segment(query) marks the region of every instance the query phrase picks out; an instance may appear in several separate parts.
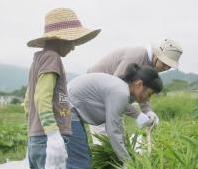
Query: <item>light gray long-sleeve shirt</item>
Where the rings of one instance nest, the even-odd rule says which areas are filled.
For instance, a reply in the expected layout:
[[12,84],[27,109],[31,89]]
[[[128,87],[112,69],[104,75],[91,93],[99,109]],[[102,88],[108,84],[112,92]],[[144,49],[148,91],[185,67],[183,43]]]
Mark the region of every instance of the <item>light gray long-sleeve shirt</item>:
[[102,73],[89,73],[91,74],[86,74],[78,77],[68,83],[68,95],[72,105],[78,110],[79,115],[83,121],[89,124],[96,125],[103,124],[101,123],[106,123],[106,130],[112,146],[119,159],[123,161],[131,158],[130,157],[125,147],[124,143],[124,139],[122,117],[123,113],[125,113],[129,104],[130,98],[130,94],[128,84],[123,81],[117,77],[108,74]]

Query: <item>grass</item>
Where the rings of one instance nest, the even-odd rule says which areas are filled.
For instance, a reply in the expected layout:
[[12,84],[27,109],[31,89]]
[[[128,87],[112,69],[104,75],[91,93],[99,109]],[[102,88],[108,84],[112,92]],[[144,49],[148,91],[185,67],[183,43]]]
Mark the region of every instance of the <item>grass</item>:
[[190,94],[180,94],[176,96],[166,96],[152,97],[151,103],[152,103],[153,110],[159,115],[160,119],[166,120],[170,120],[176,118],[178,119],[187,117],[187,118],[191,116],[194,112],[194,110],[197,106],[198,108],[198,99],[192,98]]
[[[108,139],[104,137],[99,136],[103,143],[103,146],[92,146],[93,156],[93,169],[159,169],[198,169],[198,118],[198,100],[192,98],[188,95],[180,95],[178,96],[158,96],[152,98],[152,103],[154,110],[160,117],[160,125],[153,131],[152,136],[153,147],[150,155],[146,153],[142,156],[138,155],[133,151],[132,146],[133,146],[129,141],[128,137],[133,133],[137,132],[145,135],[145,131],[138,130],[135,126],[134,120],[125,117],[124,121],[126,133],[126,144],[132,158],[132,160],[122,164],[117,158],[112,149]],[[27,144],[27,130],[25,117],[23,109],[20,105],[11,105],[11,106],[0,108],[0,163],[4,163],[6,159],[15,160],[20,160],[24,158]]]
[[[164,96],[152,97],[152,104],[154,109],[160,117],[160,125],[153,131],[152,136],[152,150],[151,154],[146,153],[143,155],[139,155],[132,150],[133,145],[129,143],[128,137],[126,137],[125,141],[129,152],[131,156],[131,160],[124,164],[120,163],[115,154],[112,150],[110,144],[107,139],[98,137],[102,142],[102,146],[95,147],[95,146],[92,147],[93,153],[93,169],[97,169],[99,165],[99,169],[106,169],[104,168],[113,169],[198,169],[198,114],[198,100],[192,98],[188,95],[180,95],[178,96],[170,96],[166,97]],[[126,133],[129,137],[132,133],[139,133],[145,136],[147,133],[143,130],[141,131],[136,128],[134,124],[135,122],[131,118],[125,117],[124,121]],[[146,145],[142,145],[145,149],[146,149]]]
[[4,107],[0,107],[0,163],[4,163],[5,162],[9,159],[10,160],[20,160],[24,158],[25,156],[27,141],[27,129],[25,117],[23,107],[19,105],[9,105],[11,106]]
[[[111,146],[108,139],[104,137],[99,136],[98,138],[101,140],[102,144],[101,146],[92,146],[93,156],[94,160],[93,165],[93,169],[128,169],[198,169],[198,129],[198,121],[190,118],[189,119],[165,121],[161,121],[161,124],[153,131],[152,136],[152,150],[151,154],[146,153],[143,155],[139,155],[132,150],[133,145],[129,143],[127,136],[125,141],[126,141],[127,148],[131,156],[131,160],[123,164],[119,161],[112,150]],[[133,132],[137,130],[139,132],[144,135],[145,135],[144,131],[139,131],[135,128],[131,127],[127,131]],[[142,145],[146,149],[146,145]],[[128,123],[128,127],[130,126]]]
[[25,121],[25,116],[24,111],[22,106],[18,105],[11,105],[4,107],[0,107],[0,124],[4,123],[5,124],[10,125],[8,124],[12,125],[25,124],[26,120]]

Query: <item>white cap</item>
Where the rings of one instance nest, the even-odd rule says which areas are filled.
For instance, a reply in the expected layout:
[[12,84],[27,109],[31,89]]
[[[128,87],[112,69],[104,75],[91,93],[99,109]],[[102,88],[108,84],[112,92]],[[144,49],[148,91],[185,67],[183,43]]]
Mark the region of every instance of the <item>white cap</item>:
[[173,68],[178,68],[179,63],[179,59],[181,55],[183,52],[182,48],[181,47],[178,43],[174,41],[169,39],[166,39],[161,42],[161,44],[157,47],[152,48],[154,49],[154,55],[161,61],[169,66]]

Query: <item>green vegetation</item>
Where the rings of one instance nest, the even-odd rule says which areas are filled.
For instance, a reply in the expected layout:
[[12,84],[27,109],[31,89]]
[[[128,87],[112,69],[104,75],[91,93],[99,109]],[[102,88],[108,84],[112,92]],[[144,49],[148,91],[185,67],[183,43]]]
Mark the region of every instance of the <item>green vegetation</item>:
[[[111,148],[111,146],[108,140],[105,136],[101,137],[101,136],[97,137],[101,140],[102,144],[101,146],[92,146],[94,160],[93,165],[93,169],[126,169],[198,169],[198,148],[197,150],[198,144],[198,132],[194,130],[198,127],[198,122],[191,123],[182,121],[177,122],[173,121],[171,122],[162,122],[158,128],[153,132],[153,145],[151,154],[146,153],[143,155],[139,155],[133,151],[132,146],[133,148],[133,143],[126,142],[127,148],[130,154],[132,159],[124,164],[121,163],[117,158]],[[142,146],[146,149],[145,145]]]
[[0,132],[1,130],[0,137],[0,163],[6,162],[6,159],[13,160],[20,160],[24,158],[25,156],[27,141],[27,135],[26,126],[22,125],[10,125],[2,124],[4,125],[0,125]]
[[[160,125],[152,132],[152,150],[151,154],[146,153],[141,156],[134,152],[132,148],[134,143],[129,143],[129,136],[133,133],[139,133],[146,137],[146,132],[138,130],[134,125],[134,121],[130,118],[125,118],[124,122],[126,131],[126,144],[132,158],[132,160],[122,164],[117,158],[112,149],[108,139],[102,136],[98,136],[101,141],[102,139],[102,146],[91,146],[93,154],[93,169],[144,169],[198,169],[198,118],[198,99],[193,99],[189,94],[181,94],[183,95],[167,96],[156,96],[152,98],[152,103],[154,110],[160,117]],[[19,160],[25,157],[27,142],[27,130],[25,117],[23,108],[19,105],[11,105],[8,107],[4,107],[0,108],[0,163],[4,163],[6,159],[15,160]],[[146,144],[142,146],[146,149]]]
[[7,107],[0,107],[0,125],[4,124],[5,125],[16,125],[16,126],[18,125],[25,124],[26,120],[25,121],[25,116],[23,107],[19,105],[10,105]]
[[13,92],[1,92],[0,90],[0,95],[3,96],[15,96],[24,98],[25,97],[26,87],[24,86],[23,85],[20,89],[12,91]]
[[187,81],[182,80],[178,80],[174,79],[171,83],[165,86],[165,88],[169,91],[176,91],[187,90],[189,85]]
[[113,169],[114,167],[113,168],[112,164],[116,165],[115,164],[119,165],[122,164],[118,159],[113,150],[109,141],[107,137],[102,135],[95,135],[95,137],[99,139],[102,143],[102,145],[91,145],[92,155],[93,158],[92,169]]
[[0,107],[0,163],[4,163],[7,159],[12,160],[20,160],[24,158],[25,156],[27,141],[27,127],[25,123],[26,122],[23,107],[19,105],[11,105],[8,107]]
[[190,94],[184,93],[180,94],[179,94],[171,96],[165,96],[167,97],[161,96],[153,97],[151,101],[151,102],[154,112],[156,112],[160,118],[160,119],[165,120],[170,120],[174,118],[179,119],[184,119],[187,115],[187,118],[191,116],[194,112],[194,110],[198,105],[198,99],[196,99],[192,98]]
[[16,96],[24,98],[25,97],[26,87],[24,86],[23,85],[20,89],[16,90],[15,90],[9,94]]
[[198,168],[198,148],[197,150],[198,144],[198,132],[196,129],[198,126],[198,122],[188,119],[189,120],[177,121],[174,120],[169,122],[165,121],[162,121],[159,127],[155,129],[152,136],[153,140],[153,146],[151,155],[147,154],[141,156],[133,153],[132,160],[124,164],[124,168],[129,169],[159,169],[157,168],[164,169],[194,169]]
[[[146,137],[146,132],[138,130],[134,125],[134,121],[129,118],[125,118],[126,140],[127,149],[130,153],[132,159],[124,164],[119,161],[112,150],[111,146],[107,138],[99,136],[98,138],[101,140],[102,144],[101,146],[92,146],[93,156],[93,169],[135,169],[198,169],[198,127],[198,99],[193,99],[188,95],[182,95],[178,96],[167,96],[169,97],[162,96],[152,97],[152,103],[153,107],[160,117],[160,125],[153,130],[152,137],[152,151],[150,155],[146,152],[142,155],[137,154],[133,150],[133,143],[130,144],[128,137],[133,133],[139,133]],[[144,144],[141,146],[146,150],[147,146]]]

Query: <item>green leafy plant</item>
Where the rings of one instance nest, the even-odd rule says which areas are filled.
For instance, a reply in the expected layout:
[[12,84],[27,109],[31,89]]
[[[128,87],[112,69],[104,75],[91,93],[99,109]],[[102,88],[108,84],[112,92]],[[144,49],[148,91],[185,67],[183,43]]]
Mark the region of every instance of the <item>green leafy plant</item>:
[[[26,126],[22,125],[15,126],[5,125],[5,124],[0,126],[0,162],[5,162],[7,158],[8,159],[19,159],[24,157],[25,151],[27,144],[27,133]],[[13,155],[17,155],[15,154],[19,155],[13,158]]]
[[100,140],[102,145],[93,146],[92,150],[93,154],[93,169],[102,169],[106,168],[111,169],[165,169],[198,169],[198,130],[197,132],[198,125],[198,121],[190,120],[185,121],[185,120],[180,121],[174,120],[168,122],[163,120],[160,125],[153,131],[152,136],[152,142],[153,142],[151,154],[145,153],[141,156],[133,151],[133,144],[130,144],[128,135],[125,139],[126,141],[126,146],[131,156],[131,160],[123,164],[119,161],[112,149],[110,144],[108,138],[104,136],[95,136]]
[[186,94],[180,94],[182,95],[168,96],[158,96],[152,97],[152,99],[151,101],[154,112],[156,112],[160,117],[160,119],[166,120],[170,120],[174,118],[181,119],[179,118],[183,118],[183,116],[185,116],[189,117],[189,114],[193,112],[197,106],[198,102],[198,100],[191,97],[190,95]]
[[25,156],[26,149],[27,145],[27,128],[23,107],[19,105],[10,105],[6,107],[0,107],[0,163],[4,163],[7,159],[12,160],[22,160]]

